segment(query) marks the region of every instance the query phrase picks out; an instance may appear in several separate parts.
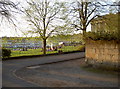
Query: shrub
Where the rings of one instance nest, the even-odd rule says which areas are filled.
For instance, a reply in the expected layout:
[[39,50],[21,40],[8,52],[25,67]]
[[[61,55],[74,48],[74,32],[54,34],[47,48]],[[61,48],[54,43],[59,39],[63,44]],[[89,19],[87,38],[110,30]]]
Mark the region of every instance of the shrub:
[[2,58],[7,58],[11,56],[11,50],[4,48],[2,48]]
[[120,40],[118,32],[112,31],[113,32],[108,31],[110,32],[102,31],[99,31],[95,32],[87,32],[85,36],[86,39],[99,40]]

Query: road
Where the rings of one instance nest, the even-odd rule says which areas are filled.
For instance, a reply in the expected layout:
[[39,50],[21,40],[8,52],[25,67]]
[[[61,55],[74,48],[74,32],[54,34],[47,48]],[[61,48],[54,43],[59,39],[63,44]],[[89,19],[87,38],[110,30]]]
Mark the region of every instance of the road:
[[3,69],[2,72],[2,87],[39,87],[39,86],[30,82],[28,82],[19,78],[14,74],[16,70],[22,69],[24,67],[32,65],[36,65],[41,64],[55,62],[60,61],[73,59],[85,57],[83,56],[85,55],[84,52],[79,52],[77,53],[63,54],[59,55],[49,56],[39,57],[31,58],[21,59],[11,60],[3,61],[2,68]]
[[40,65],[25,67],[21,69],[16,71],[15,73],[18,77],[35,84],[41,87],[117,87],[118,85],[118,79],[117,75],[113,75],[108,72],[106,73],[97,73],[86,70],[87,69],[82,67],[85,65],[84,59],[86,58],[79,58],[81,59],[77,59],[61,62],[53,63],[42,65]]

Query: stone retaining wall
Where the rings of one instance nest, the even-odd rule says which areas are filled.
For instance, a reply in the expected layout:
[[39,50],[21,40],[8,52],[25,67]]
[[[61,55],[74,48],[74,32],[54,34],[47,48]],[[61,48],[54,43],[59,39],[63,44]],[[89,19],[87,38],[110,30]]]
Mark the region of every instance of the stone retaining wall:
[[98,40],[100,41],[87,40],[86,43],[86,62],[88,62],[90,64],[98,65],[103,64],[107,65],[118,66],[118,65],[120,61],[120,42],[114,41],[104,41]]

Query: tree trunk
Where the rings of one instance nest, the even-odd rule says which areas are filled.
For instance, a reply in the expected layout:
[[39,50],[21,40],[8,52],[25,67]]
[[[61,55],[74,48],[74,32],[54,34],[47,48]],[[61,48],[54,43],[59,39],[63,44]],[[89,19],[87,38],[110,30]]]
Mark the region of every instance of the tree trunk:
[[45,56],[46,52],[46,39],[43,39],[43,53]]
[[86,31],[86,30],[87,29],[83,29],[83,39],[86,45],[85,39]]
[[86,29],[84,29],[83,31],[83,35],[85,38]]

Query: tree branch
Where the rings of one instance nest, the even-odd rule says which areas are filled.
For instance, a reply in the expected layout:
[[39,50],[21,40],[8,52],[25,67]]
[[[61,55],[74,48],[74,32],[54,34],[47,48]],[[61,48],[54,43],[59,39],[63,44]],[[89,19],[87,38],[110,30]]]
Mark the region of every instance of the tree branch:
[[87,23],[86,26],[88,26],[92,20],[96,18],[96,17],[100,15],[96,15],[90,19]]

